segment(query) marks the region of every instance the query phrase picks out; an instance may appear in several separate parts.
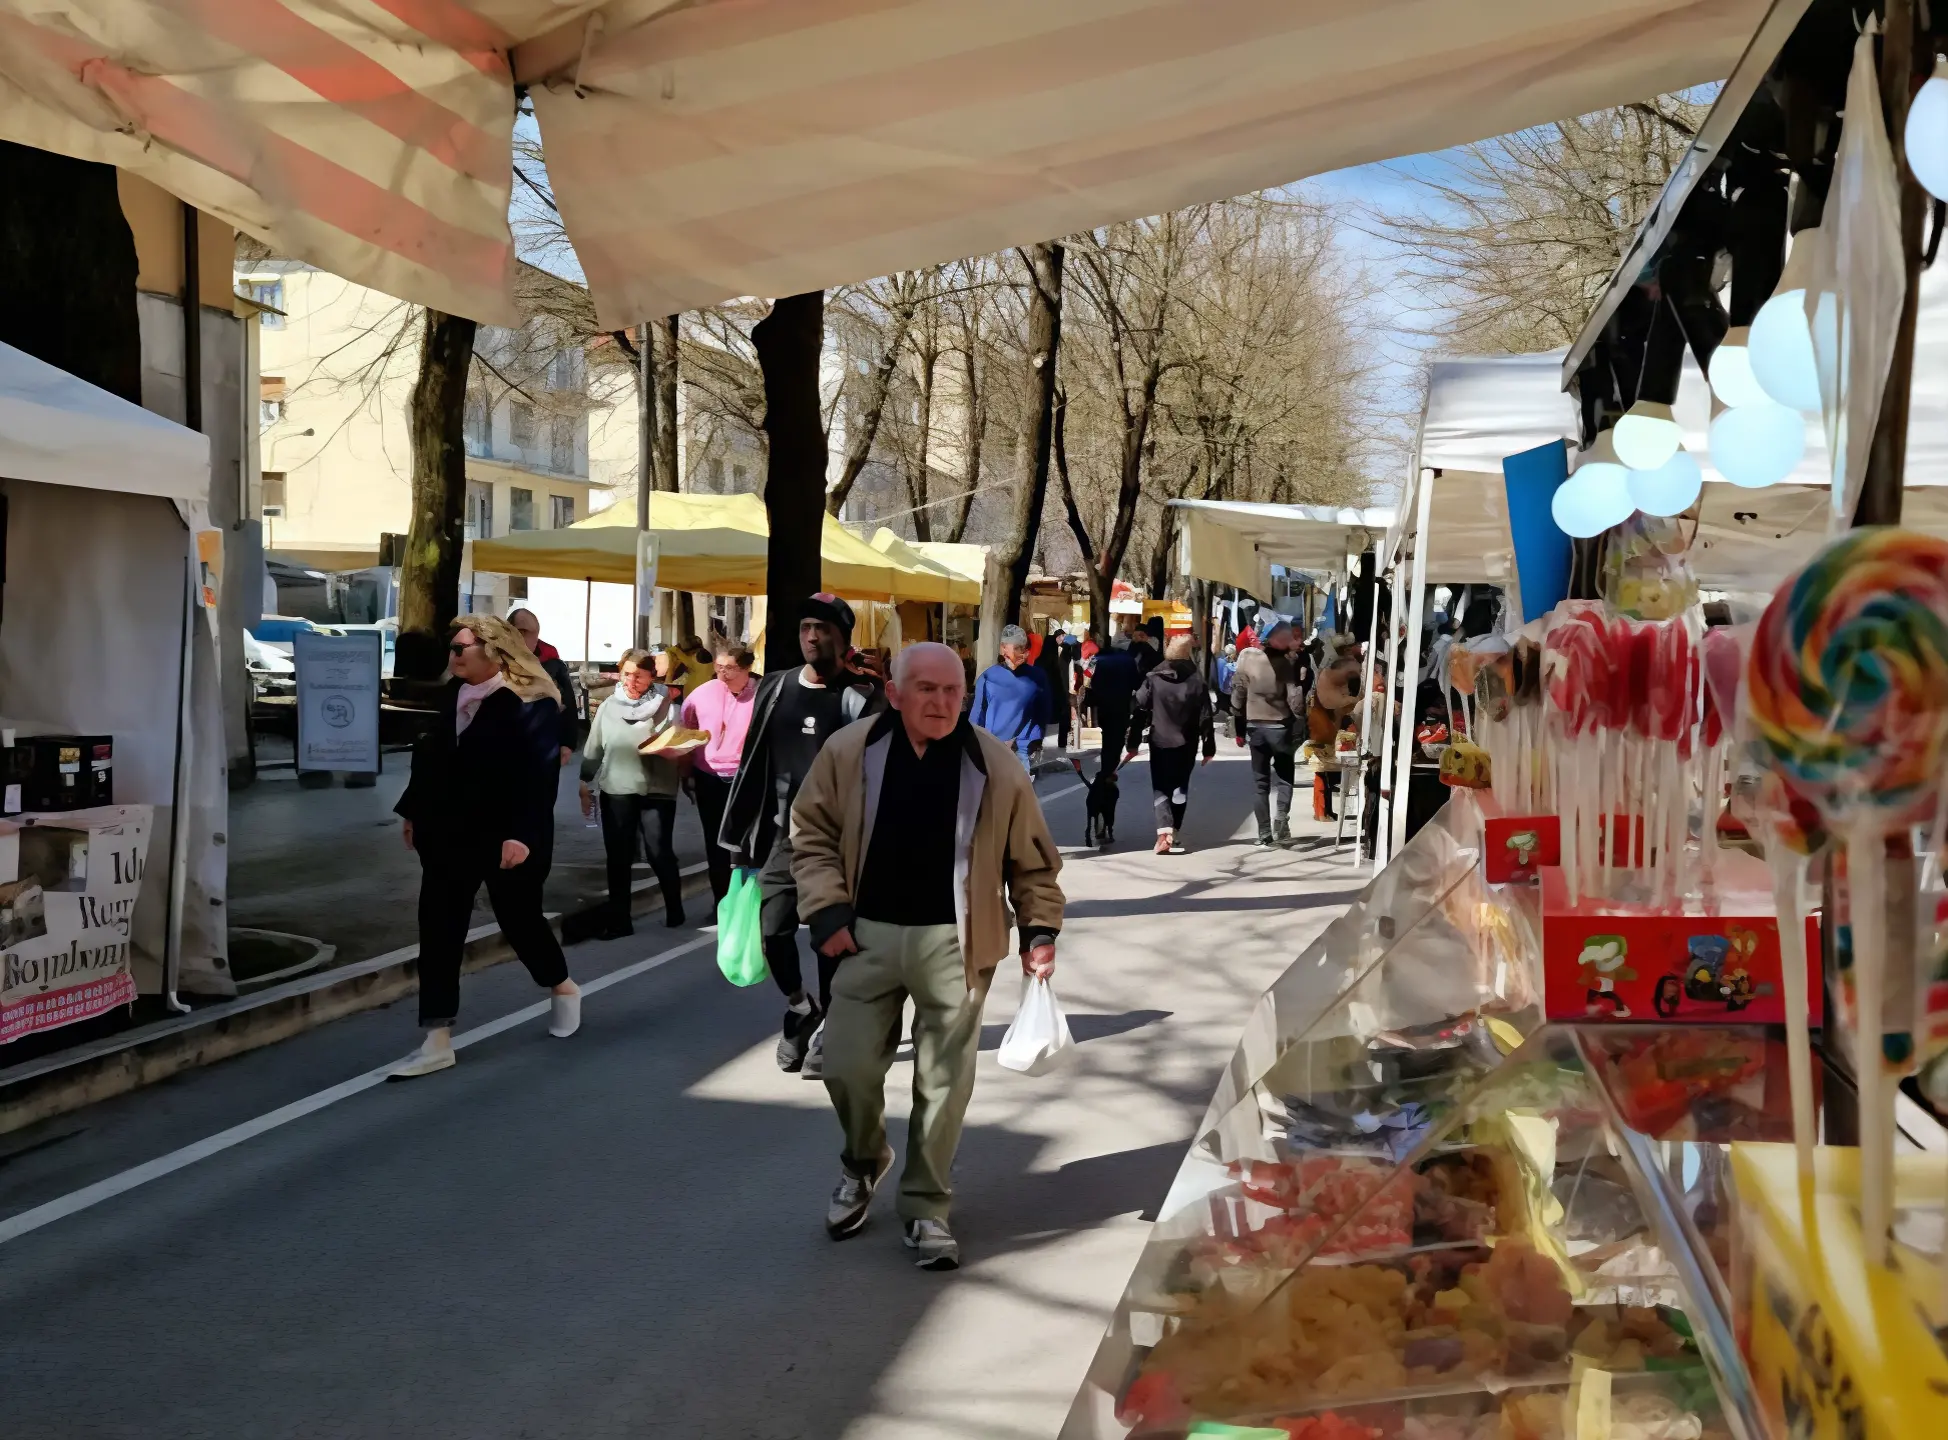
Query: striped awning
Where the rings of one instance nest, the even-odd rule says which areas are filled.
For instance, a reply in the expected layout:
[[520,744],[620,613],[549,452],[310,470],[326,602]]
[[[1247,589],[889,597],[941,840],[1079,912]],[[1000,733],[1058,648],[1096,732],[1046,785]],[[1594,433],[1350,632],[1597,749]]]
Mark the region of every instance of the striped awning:
[[391,294],[492,321],[512,319],[511,146],[517,79],[533,97],[555,194],[606,326],[743,295],[788,295],[1293,181],[1347,165],[1433,149],[1724,77],[1764,12],[1767,0],[690,0],[0,0],[0,137],[128,168],[291,255]]

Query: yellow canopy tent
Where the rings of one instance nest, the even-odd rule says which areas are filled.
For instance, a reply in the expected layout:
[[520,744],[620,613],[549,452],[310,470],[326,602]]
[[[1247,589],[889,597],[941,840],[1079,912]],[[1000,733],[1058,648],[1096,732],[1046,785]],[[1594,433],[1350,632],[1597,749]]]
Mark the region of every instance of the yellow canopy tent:
[[[650,496],[650,527],[661,543],[656,581],[659,587],[707,594],[756,596],[765,594],[769,520],[761,499],[752,494],[722,496],[656,492]],[[523,532],[472,542],[472,569],[523,576],[634,584],[637,533],[633,506],[619,503],[569,528]],[[935,567],[911,568],[875,549],[826,515],[822,551],[822,583],[830,590],[854,599],[938,601],[943,576]]]
[[[881,527],[870,540],[871,548],[906,568],[937,577],[933,593],[902,597],[934,604],[979,605],[981,596],[981,582],[978,572],[972,578],[923,549],[922,542],[909,542],[886,527]],[[980,546],[951,546],[955,550],[969,550],[980,556]]]

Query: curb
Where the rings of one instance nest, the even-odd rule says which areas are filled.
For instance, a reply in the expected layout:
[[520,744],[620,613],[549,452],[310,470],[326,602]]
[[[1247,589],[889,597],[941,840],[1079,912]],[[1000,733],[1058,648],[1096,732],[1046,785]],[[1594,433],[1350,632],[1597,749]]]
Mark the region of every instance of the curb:
[[[393,1003],[418,991],[416,944],[344,966],[301,977],[0,1071],[0,1135],[300,1034],[346,1016]],[[463,975],[513,959],[497,925],[489,924],[470,930],[463,953]],[[632,915],[660,914],[663,906],[654,878],[635,882]],[[708,891],[707,867],[700,862],[680,870],[685,899]],[[559,934],[561,915],[549,914],[549,921]]]

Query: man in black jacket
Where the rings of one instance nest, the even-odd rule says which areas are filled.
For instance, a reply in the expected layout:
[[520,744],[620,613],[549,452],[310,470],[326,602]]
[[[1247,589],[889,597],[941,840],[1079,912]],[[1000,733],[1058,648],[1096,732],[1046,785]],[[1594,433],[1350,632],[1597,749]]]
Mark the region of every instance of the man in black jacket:
[[839,597],[820,592],[800,606],[798,630],[803,666],[762,677],[738,769],[732,782],[718,839],[741,868],[759,868],[763,948],[773,979],[788,1001],[775,1056],[782,1071],[819,1078],[820,1067],[814,1037],[829,1005],[831,979],[838,962],[820,956],[817,998],[805,989],[797,942],[798,918],[797,890],[791,874],[790,812],[799,788],[825,742],[848,723],[886,708],[885,692],[876,677],[844,667],[855,619],[850,606]]

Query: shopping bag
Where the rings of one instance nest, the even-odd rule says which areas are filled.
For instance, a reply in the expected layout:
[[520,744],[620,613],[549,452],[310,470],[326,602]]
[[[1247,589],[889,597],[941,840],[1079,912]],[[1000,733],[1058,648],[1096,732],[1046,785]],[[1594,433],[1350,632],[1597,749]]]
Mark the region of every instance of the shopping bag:
[[1005,1068],[1033,1076],[1045,1075],[1063,1064],[1073,1055],[1074,1043],[1064,1016],[1048,980],[1037,977],[1026,982],[1015,1016],[1002,1039],[997,1060]]
[[740,986],[754,985],[766,977],[767,968],[763,953],[760,920],[761,896],[757,870],[738,867],[733,871],[727,893],[717,908],[717,957],[720,970],[731,983]]

